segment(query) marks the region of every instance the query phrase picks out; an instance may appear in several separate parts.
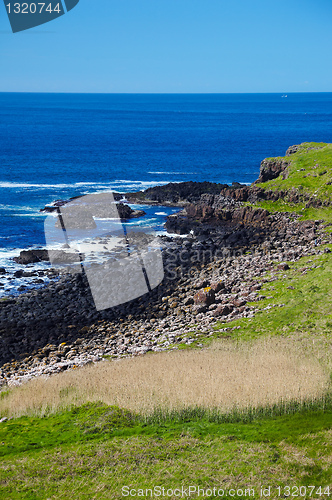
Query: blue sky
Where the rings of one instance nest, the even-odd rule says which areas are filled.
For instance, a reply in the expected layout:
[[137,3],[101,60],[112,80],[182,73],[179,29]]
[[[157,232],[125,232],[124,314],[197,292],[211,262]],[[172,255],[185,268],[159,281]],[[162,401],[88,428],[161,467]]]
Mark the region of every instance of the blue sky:
[[332,92],[332,0],[80,0],[79,4],[70,12],[60,18],[37,28],[15,34],[11,32],[4,5],[0,3],[0,91],[55,92],[154,92],[158,93],[261,92]]

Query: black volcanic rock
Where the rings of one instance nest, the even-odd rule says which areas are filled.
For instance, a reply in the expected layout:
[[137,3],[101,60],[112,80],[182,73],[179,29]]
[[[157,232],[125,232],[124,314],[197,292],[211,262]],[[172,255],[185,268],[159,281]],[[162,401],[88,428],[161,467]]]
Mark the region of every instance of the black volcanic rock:
[[[14,257],[13,260],[17,263],[23,265],[32,264],[44,261],[45,262],[50,262],[49,254],[48,250],[44,249],[36,250],[32,249],[30,250],[21,251],[19,257]],[[60,264],[67,263],[74,263],[79,262],[82,257],[83,259],[83,254],[81,254],[81,258],[77,253],[70,252],[66,252],[62,250],[51,250],[52,254],[52,262]],[[23,271],[17,271],[17,273],[22,273],[21,276],[24,276]]]
[[44,249],[35,249],[37,250],[32,249],[30,250],[25,250],[20,252],[20,256],[18,257],[14,257],[13,259],[16,263],[24,265],[28,264],[37,263],[43,261],[49,261],[48,251]]
[[116,205],[119,216],[122,219],[137,218],[145,215],[146,213],[142,210],[134,210],[130,208],[127,204],[121,203],[117,203]]
[[151,202],[155,202],[159,204],[166,204],[168,203],[173,204],[184,203],[182,204],[198,201],[203,193],[216,194],[220,194],[221,189],[229,187],[225,184],[209,182],[199,182],[187,181],[189,182],[175,183],[170,183],[165,185],[152,187],[147,189],[143,192],[129,193],[126,194],[127,199]]
[[[127,204],[118,202],[123,196],[116,193],[114,197],[117,203],[112,202],[109,193],[99,193],[87,198],[86,205],[83,197],[75,197],[68,200],[58,200],[51,206],[47,206],[39,211],[48,213],[57,212],[62,215],[64,227],[74,229],[92,229],[97,227],[93,217],[100,218],[114,218],[119,217],[122,219],[137,218],[145,215],[144,210],[132,210]],[[59,218],[56,222],[56,227],[61,227],[62,224]],[[61,210],[61,206],[66,208]]]

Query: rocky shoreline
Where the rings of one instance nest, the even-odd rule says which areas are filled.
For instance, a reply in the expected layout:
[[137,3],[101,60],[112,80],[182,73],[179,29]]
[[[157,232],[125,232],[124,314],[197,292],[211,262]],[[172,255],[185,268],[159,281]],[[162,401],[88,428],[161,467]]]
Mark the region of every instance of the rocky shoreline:
[[[64,274],[45,288],[0,301],[0,386],[20,384],[36,376],[49,375],[105,359],[138,355],[151,351],[159,351],[175,348],[181,343],[190,344],[202,335],[213,335],[218,320],[229,321],[243,317],[252,318],[258,309],[252,304],[262,299],[259,291],[263,283],[277,279],[288,267],[285,261],[295,262],[302,257],[324,252],[320,245],[332,242],[331,235],[324,231],[327,224],[322,221],[300,221],[298,214],[282,213],[270,213],[266,210],[245,205],[239,194],[250,188],[239,185],[213,192],[201,193],[205,188],[198,188],[199,198],[192,203],[184,193],[188,187],[177,188],[169,203],[183,204],[186,198],[185,208],[181,212],[168,217],[166,225],[169,232],[186,236],[178,237],[160,236],[165,276],[163,282],[148,294],[125,304],[100,312],[96,310],[85,274]],[[250,192],[255,194],[257,187],[252,185]],[[183,189],[181,199],[177,198],[179,189]],[[156,196],[161,196],[161,185]]]
[[0,328],[1,356],[0,383],[10,385],[20,383],[38,375],[47,375],[101,360],[104,356],[117,357],[142,354],[146,352],[164,350],[183,342],[189,344],[200,334],[210,335],[219,318],[228,321],[241,317],[253,317],[257,308],[246,303],[260,300],[258,293],[266,274],[272,271],[272,279],[288,267],[283,261],[295,261],[304,256],[322,252],[316,244],[332,242],[326,233],[322,234],[325,224],[317,222],[299,222],[287,214],[267,215],[260,223],[224,227],[200,225],[188,238],[173,238],[163,237],[165,277],[163,283],[149,294],[126,304],[105,311],[97,312],[85,277],[81,275],[63,275],[58,281],[41,290],[31,292],[0,302]]

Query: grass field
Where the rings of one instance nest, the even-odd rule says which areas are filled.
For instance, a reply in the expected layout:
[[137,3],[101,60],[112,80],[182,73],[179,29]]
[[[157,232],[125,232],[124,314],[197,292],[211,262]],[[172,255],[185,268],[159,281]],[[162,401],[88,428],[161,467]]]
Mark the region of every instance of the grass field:
[[34,415],[40,416],[86,402],[101,401],[109,405],[116,405],[147,416],[157,411],[179,411],[196,406],[212,410],[216,408],[223,412],[230,411],[235,407],[239,409],[275,404],[281,401],[302,400],[320,396],[329,390],[330,380],[328,366],[321,362],[321,352],[317,353],[303,348],[293,341],[279,339],[243,343],[217,342],[205,350],[192,349],[152,354],[143,357],[113,361],[106,361],[76,370],[70,370],[49,378],[37,378],[28,383],[3,393],[0,402],[1,415],[9,416]]
[[[138,417],[111,407],[96,404],[42,418],[23,417],[3,424],[0,429],[0,498],[7,499],[112,499],[122,498],[125,485],[136,490],[163,486],[166,490],[192,486],[228,490],[255,489],[254,498],[260,498],[259,488],[271,486],[275,494],[278,488],[306,486],[308,494],[301,498],[327,498],[329,495],[317,495],[318,488],[332,487],[331,477],[332,441],[332,410],[331,400],[325,403],[325,411],[313,408],[308,410],[298,408],[295,414],[276,417],[253,415],[235,415],[234,422],[223,423],[221,418],[179,415],[159,423],[145,423]],[[244,493],[240,491],[232,498],[244,498]],[[309,495],[309,487],[315,487],[314,494]],[[170,494],[167,498],[177,498],[176,494]],[[200,498],[193,491],[191,498]],[[140,497],[149,498],[148,494]]]

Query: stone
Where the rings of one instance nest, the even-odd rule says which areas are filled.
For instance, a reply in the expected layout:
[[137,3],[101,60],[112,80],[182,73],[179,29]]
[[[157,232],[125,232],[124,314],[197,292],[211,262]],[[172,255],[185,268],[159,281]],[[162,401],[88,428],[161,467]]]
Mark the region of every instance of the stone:
[[26,265],[26,264],[35,263],[43,261],[49,261],[48,251],[44,249],[39,250],[38,249],[34,250],[24,250],[20,252],[20,256],[18,257],[14,257],[13,259],[16,263]]
[[215,294],[214,289],[213,291],[211,287],[207,287],[197,292],[194,296],[194,301],[195,305],[209,306],[213,303],[215,302]]
[[283,172],[283,178],[286,178],[285,172],[290,162],[282,159],[266,159],[261,162],[260,169],[260,173],[259,177],[255,183],[263,183],[270,180],[277,178]]
[[240,298],[233,300],[234,307],[235,306],[239,308],[245,305],[246,304],[246,300],[244,300],[244,299],[240,297]]
[[217,293],[223,289],[225,288],[225,284],[221,281],[216,281],[211,283],[211,289],[214,290],[215,293]]
[[290,268],[288,264],[286,263],[280,263],[277,267],[278,270],[289,270]]
[[195,288],[198,289],[205,288],[210,286],[210,282],[207,280],[203,280],[201,281],[200,281],[195,284]]
[[226,316],[228,315],[232,312],[233,308],[231,307],[233,306],[220,304],[220,306],[219,304],[214,312],[214,316]]

